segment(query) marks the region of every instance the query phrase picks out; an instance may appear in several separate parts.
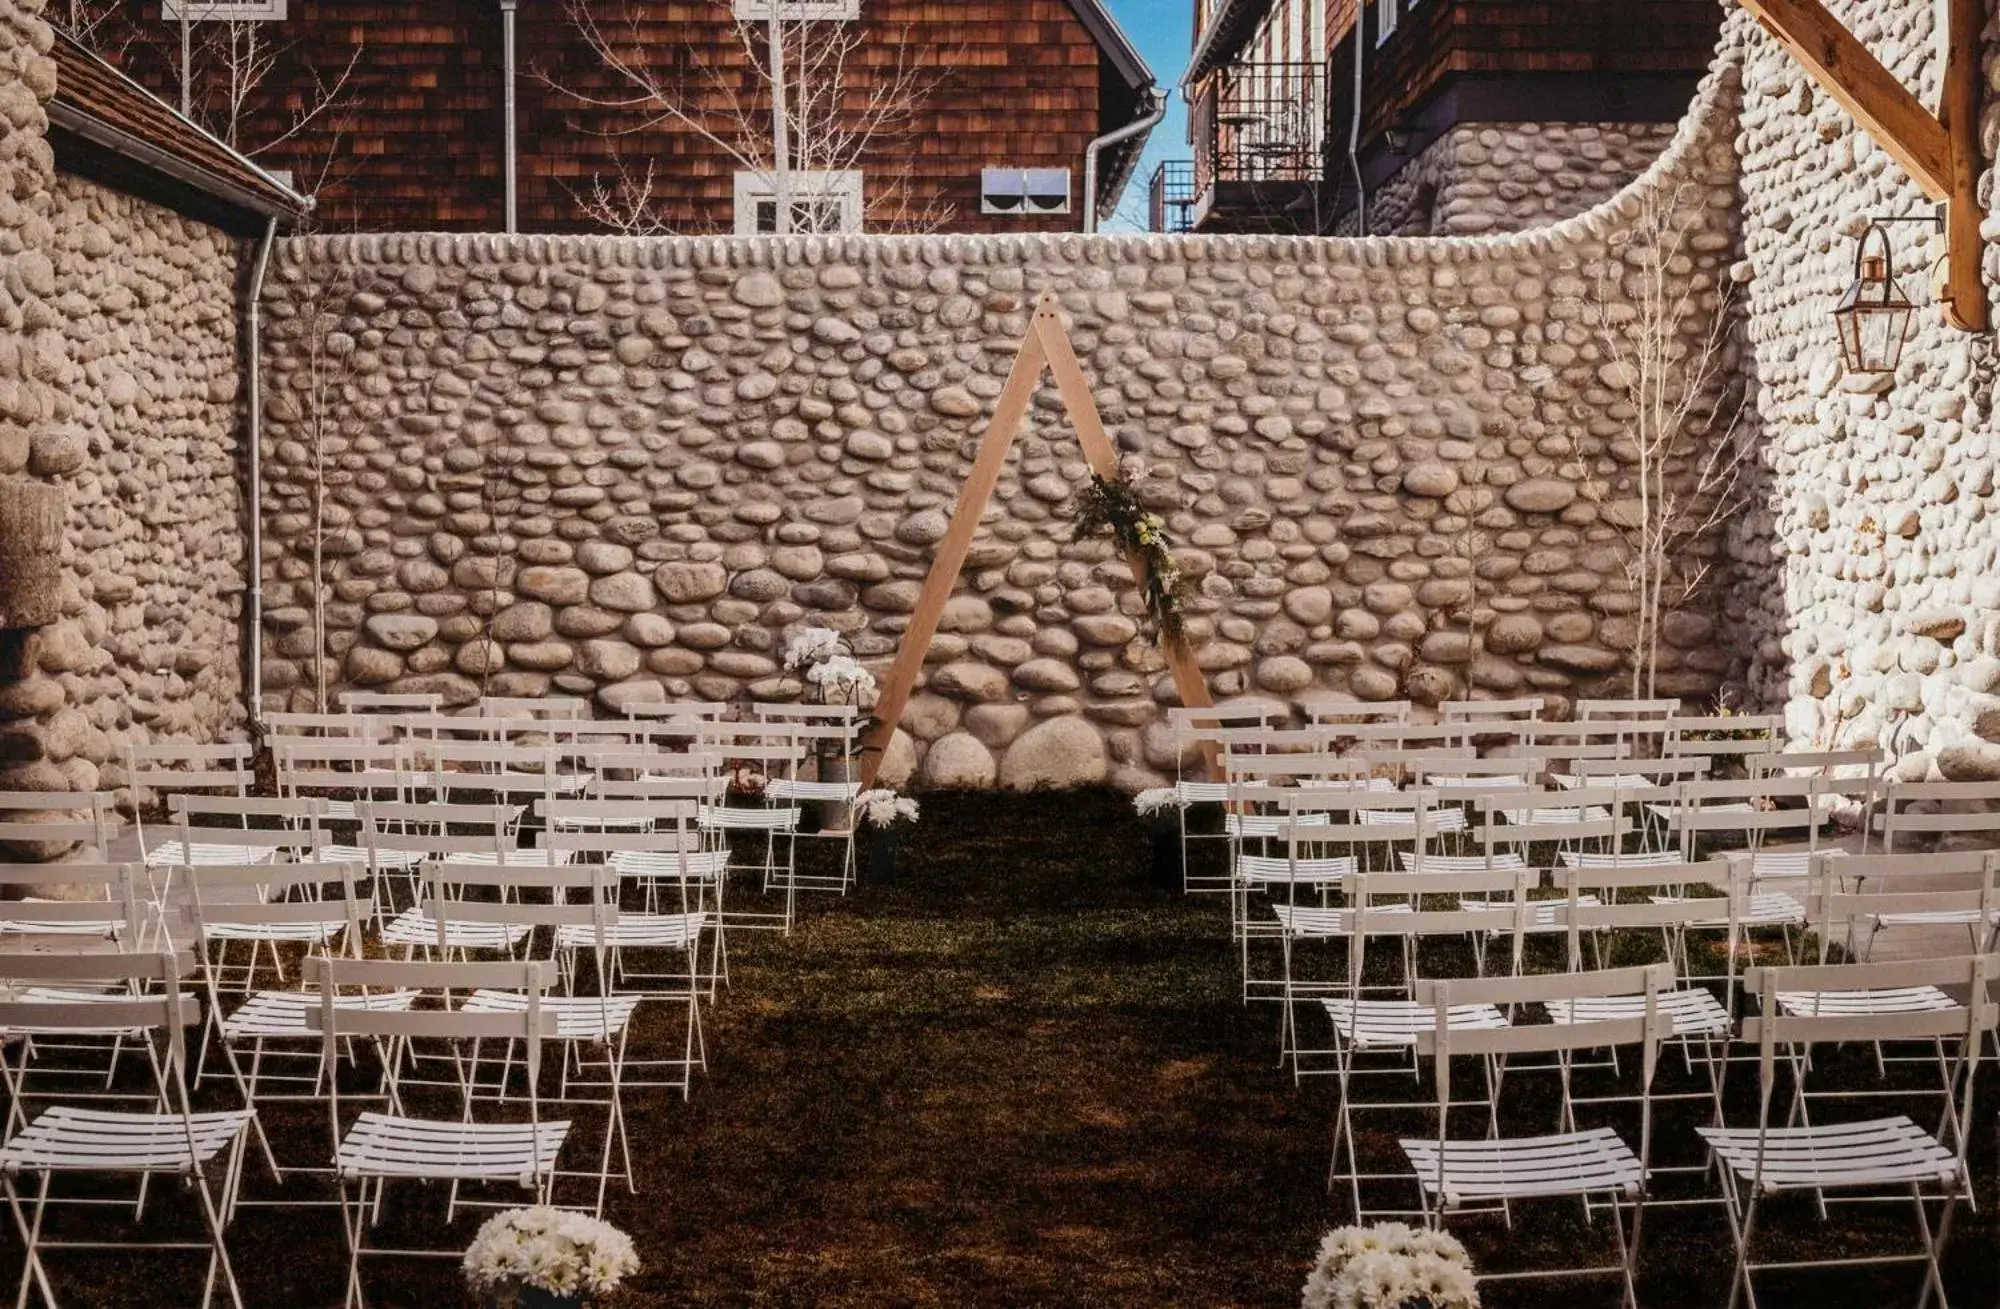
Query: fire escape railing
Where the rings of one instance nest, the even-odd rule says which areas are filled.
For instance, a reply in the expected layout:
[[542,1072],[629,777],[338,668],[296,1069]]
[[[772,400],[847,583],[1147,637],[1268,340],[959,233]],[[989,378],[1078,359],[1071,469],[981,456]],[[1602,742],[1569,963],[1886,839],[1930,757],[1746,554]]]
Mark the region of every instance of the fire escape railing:
[[1324,68],[1314,63],[1244,63],[1225,68],[1203,82],[1191,106],[1191,135],[1195,148],[1194,185],[1197,196],[1207,195],[1218,182],[1312,182],[1323,177],[1326,113]]

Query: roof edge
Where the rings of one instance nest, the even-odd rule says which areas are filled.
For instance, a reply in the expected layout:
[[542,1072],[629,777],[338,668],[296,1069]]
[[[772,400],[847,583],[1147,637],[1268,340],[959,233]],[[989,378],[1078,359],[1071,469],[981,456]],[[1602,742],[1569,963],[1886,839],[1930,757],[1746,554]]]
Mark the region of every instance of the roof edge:
[[59,30],[55,39],[96,65],[227,154],[278,197],[274,200],[176,153],[161,143],[150,141],[88,112],[82,106],[64,100],[60,83],[45,107],[51,123],[148,168],[203,191],[222,201],[267,218],[299,220],[313,209],[313,199],[300,193],[96,53]]
[[1069,0],[1070,5],[1105,55],[1125,81],[1136,91],[1156,84],[1156,78],[1149,65],[1112,14],[1103,0]]

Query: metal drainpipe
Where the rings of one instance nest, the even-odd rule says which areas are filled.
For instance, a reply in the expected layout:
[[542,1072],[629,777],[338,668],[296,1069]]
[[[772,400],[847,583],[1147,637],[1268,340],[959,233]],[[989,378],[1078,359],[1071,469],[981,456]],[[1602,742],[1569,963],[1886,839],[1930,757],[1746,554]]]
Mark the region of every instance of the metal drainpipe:
[[1149,131],[1165,117],[1168,102],[1165,94],[1154,89],[1152,107],[1147,116],[1092,140],[1086,149],[1085,158],[1083,197],[1084,211],[1083,233],[1088,234],[1098,231],[1097,178],[1100,154],[1105,148]]
[[253,269],[246,310],[248,484],[248,542],[249,568],[247,606],[248,679],[246,689],[247,706],[253,731],[261,724],[263,587],[262,582],[262,493],[261,448],[262,424],[261,381],[261,296],[277,231],[277,218],[269,217]]
[[1364,109],[1363,103],[1367,5],[1358,6],[1353,31],[1355,47],[1354,101],[1349,134],[1349,159],[1356,187],[1357,236],[1367,236],[1367,190],[1358,154]]
[[509,234],[517,232],[517,147],[516,124],[516,14],[518,0],[498,0],[502,17],[504,100],[504,231]]

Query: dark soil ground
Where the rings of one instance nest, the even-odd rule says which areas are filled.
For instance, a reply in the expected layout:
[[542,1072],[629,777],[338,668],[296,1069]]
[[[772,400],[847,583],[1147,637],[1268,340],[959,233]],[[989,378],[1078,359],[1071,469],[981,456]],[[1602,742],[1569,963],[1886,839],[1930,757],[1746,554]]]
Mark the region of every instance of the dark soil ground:
[[[931,797],[902,851],[899,876],[842,900],[810,899],[794,936],[734,936],[733,986],[706,1018],[711,1063],[689,1102],[655,1093],[629,1100],[640,1193],[616,1195],[607,1216],[633,1233],[647,1267],[616,1303],[635,1306],[1293,1306],[1321,1230],[1348,1217],[1324,1184],[1334,1091],[1330,1078],[1298,1086],[1277,1066],[1273,1009],[1240,1004],[1223,903],[1188,897],[1149,869],[1145,834],[1121,797],[1086,795]],[[247,1304],[303,1309],[339,1304],[346,1258],[336,1211],[244,1209],[229,1233]],[[1713,1206],[1648,1214],[1643,1302],[1666,1307],[1724,1303],[1732,1247],[1722,1212]],[[200,1256],[75,1254],[50,1258],[58,1294],[71,1306],[192,1305],[200,1298]],[[1493,1219],[1460,1224],[1482,1267],[1498,1270],[1594,1259],[1610,1245],[1604,1222],[1586,1228],[1573,1202],[1521,1210],[1511,1233]],[[1947,1263],[1954,1304],[1990,1306],[2000,1292],[1991,1078],[1976,1115],[1980,1214],[1960,1217]],[[1761,1288],[1764,1304],[1863,1309],[1915,1302],[1914,1271],[1776,1276]],[[1867,1248],[1878,1228],[1899,1239],[1909,1213],[1836,1210],[1834,1226],[1788,1204],[1772,1220],[1784,1249]],[[468,1304],[454,1261],[392,1260],[371,1269],[371,1304],[426,1307]],[[408,1184],[392,1191],[381,1239],[460,1248],[479,1216],[442,1228],[442,1196]],[[1488,1305],[1616,1304],[1608,1282],[1488,1287]],[[1552,1131],[1551,1077],[1509,1088],[1509,1131]],[[324,1120],[273,1111],[272,1130],[284,1157],[324,1159]],[[1363,1147],[1393,1165],[1393,1134],[1426,1132],[1424,1118],[1375,1116]],[[1694,1108],[1662,1111],[1660,1162],[1688,1158]],[[155,1203],[148,1232],[176,1229],[188,1205]],[[1736,1121],[1750,1103],[1751,1073],[1731,1083]],[[17,1275],[20,1244],[8,1234],[0,1276]],[[1695,1085],[1670,1059],[1662,1089]],[[302,1178],[286,1193],[329,1195]],[[254,1173],[246,1195],[270,1194]],[[1857,1055],[1853,1077],[1873,1082]]]

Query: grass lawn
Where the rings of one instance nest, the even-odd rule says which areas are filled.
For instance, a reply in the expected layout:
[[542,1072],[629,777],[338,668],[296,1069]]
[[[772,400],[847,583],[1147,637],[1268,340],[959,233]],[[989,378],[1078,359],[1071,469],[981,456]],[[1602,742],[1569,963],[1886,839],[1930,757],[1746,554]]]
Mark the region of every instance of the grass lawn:
[[[1123,797],[1088,793],[1057,796],[933,796],[904,847],[900,877],[840,901],[812,897],[793,938],[747,933],[734,939],[733,987],[706,1017],[711,1066],[690,1100],[636,1095],[628,1106],[641,1193],[616,1196],[607,1216],[633,1233],[647,1268],[619,1303],[634,1306],[1293,1306],[1319,1232],[1344,1216],[1324,1187],[1334,1085],[1320,1078],[1300,1088],[1276,1064],[1274,1009],[1240,1004],[1224,905],[1152,879],[1144,834]],[[242,1211],[229,1234],[248,1304],[310,1309],[338,1303],[346,1261],[334,1210]],[[1720,1208],[1661,1210],[1647,1218],[1647,1304],[1722,1305],[1732,1247]],[[78,1305],[192,1305],[199,1296],[199,1256],[54,1256],[57,1292]],[[1955,1303],[1988,1305],[2000,1280],[1991,1081],[1979,1109],[1980,1214],[1960,1217],[1948,1267]],[[1580,1261],[1609,1241],[1561,1201],[1522,1216],[1511,1235],[1490,1219],[1460,1227],[1484,1267],[1530,1266],[1545,1250]],[[1915,1302],[1914,1271],[1803,1276],[1766,1284],[1765,1303],[1843,1309]],[[409,1307],[468,1304],[451,1261],[379,1263],[370,1279],[371,1303]],[[466,1216],[441,1240],[442,1198],[408,1184],[394,1189],[384,1238],[463,1246],[477,1220]],[[1488,1305],[1617,1303],[1609,1283],[1491,1288]],[[1786,1205],[1779,1229],[1852,1247],[1871,1223],[1908,1215],[1837,1212],[1838,1230]],[[305,1158],[316,1120],[273,1115],[282,1151]],[[1661,1114],[1662,1158],[1685,1153],[1690,1110]],[[1530,1088],[1512,1130],[1553,1130],[1547,1097]],[[5,1277],[18,1272],[18,1241],[7,1240]]]

